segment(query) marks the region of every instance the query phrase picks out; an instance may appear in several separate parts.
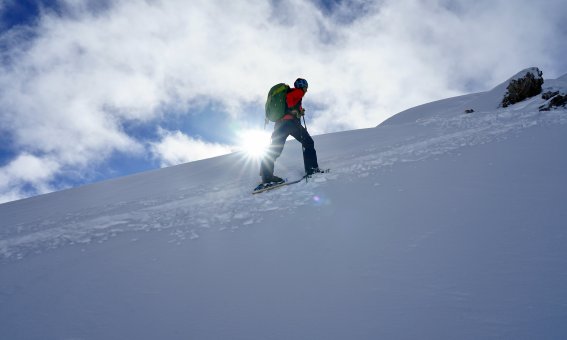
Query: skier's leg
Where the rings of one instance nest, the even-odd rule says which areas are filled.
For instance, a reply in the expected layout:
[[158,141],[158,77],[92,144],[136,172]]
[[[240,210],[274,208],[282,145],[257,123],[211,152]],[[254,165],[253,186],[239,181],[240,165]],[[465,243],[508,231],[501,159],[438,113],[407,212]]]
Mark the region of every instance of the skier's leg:
[[299,121],[296,121],[294,128],[291,132],[291,135],[302,144],[303,150],[304,167],[307,174],[312,173],[312,170],[318,168],[318,164],[316,151],[314,147],[314,141],[306,129],[301,125]]
[[275,163],[276,159],[280,156],[283,150],[286,140],[289,135],[287,126],[285,121],[283,122],[277,122],[271,137],[271,144],[268,149],[262,161],[261,166],[260,174],[263,179],[268,178],[273,176]]

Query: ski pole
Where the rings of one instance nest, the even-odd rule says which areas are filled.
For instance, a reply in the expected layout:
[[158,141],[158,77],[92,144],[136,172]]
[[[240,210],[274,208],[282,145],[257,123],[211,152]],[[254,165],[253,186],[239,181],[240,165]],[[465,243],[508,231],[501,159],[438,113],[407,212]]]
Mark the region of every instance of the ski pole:
[[[304,137],[302,132],[300,129],[301,133],[301,137],[302,141],[301,142],[302,150],[304,161],[305,163],[305,150],[306,150],[304,146],[303,147],[304,141]],[[305,117],[303,114],[302,119],[303,117],[303,122],[305,129],[305,130],[308,134],[307,127],[305,121]],[[308,181],[308,177],[306,174],[305,179],[306,184]],[[306,170],[307,172],[307,169]]]

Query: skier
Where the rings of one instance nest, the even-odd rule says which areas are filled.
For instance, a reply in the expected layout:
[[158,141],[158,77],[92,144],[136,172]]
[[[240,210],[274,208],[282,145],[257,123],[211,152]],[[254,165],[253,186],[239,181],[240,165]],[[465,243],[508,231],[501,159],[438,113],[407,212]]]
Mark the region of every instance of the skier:
[[316,152],[313,139],[302,125],[300,119],[304,116],[305,112],[302,106],[302,99],[308,88],[308,84],[305,79],[299,78],[294,82],[294,88],[289,90],[286,96],[286,102],[287,106],[285,115],[279,120],[275,124],[274,130],[271,137],[271,143],[261,163],[260,175],[262,176],[262,183],[278,183],[283,182],[283,179],[274,175],[274,167],[276,159],[280,156],[283,150],[286,139],[290,135],[302,144],[304,165],[306,175],[310,175],[314,173],[321,172],[318,165]]

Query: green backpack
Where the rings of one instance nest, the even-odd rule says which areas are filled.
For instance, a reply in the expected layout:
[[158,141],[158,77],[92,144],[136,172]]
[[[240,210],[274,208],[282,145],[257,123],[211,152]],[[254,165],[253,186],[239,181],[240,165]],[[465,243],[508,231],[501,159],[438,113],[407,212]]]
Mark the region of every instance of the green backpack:
[[281,119],[285,115],[287,107],[286,100],[286,96],[290,88],[287,84],[282,83],[275,85],[270,89],[265,106],[266,119],[270,121],[275,122]]

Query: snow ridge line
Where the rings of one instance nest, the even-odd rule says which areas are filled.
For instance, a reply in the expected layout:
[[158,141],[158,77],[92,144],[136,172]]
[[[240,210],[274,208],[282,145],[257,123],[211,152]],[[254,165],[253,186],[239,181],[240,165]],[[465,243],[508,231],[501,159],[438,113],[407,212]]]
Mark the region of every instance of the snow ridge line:
[[[559,110],[547,112],[514,110],[510,108],[494,112],[482,112],[451,117],[434,117],[418,120],[417,125],[435,132],[426,137],[413,140],[398,146],[384,146],[383,152],[374,148],[361,157],[355,153],[350,158],[332,159],[329,165],[334,169],[332,173],[309,182],[279,189],[267,195],[253,197],[249,193],[250,182],[242,181],[225,186],[222,190],[223,199],[219,199],[219,192],[195,192],[177,195],[160,200],[122,203],[131,209],[126,213],[118,213],[115,204],[74,216],[63,216],[41,221],[41,231],[35,222],[14,226],[19,235],[0,240],[0,260],[21,259],[31,254],[39,253],[67,245],[79,245],[105,241],[122,233],[144,231],[169,231],[172,238],[169,242],[178,244],[186,240],[198,239],[202,234],[215,228],[219,231],[232,231],[264,221],[265,215],[277,209],[278,213],[286,213],[306,204],[312,204],[318,187],[329,181],[367,177],[377,170],[401,162],[413,162],[448,153],[464,147],[488,143],[504,139],[525,129],[538,125],[567,124],[567,110]],[[279,202],[276,209],[274,201]]]
[[400,162],[411,162],[424,160],[434,156],[445,154],[459,149],[506,139],[515,134],[519,133],[523,130],[538,125],[567,124],[567,111],[558,111],[547,113],[528,111],[528,112],[505,110],[502,112],[480,112],[474,115],[461,115],[450,118],[437,117],[422,119],[416,122],[421,126],[433,129],[439,129],[436,136],[414,141],[409,141],[404,145],[393,147],[381,152],[372,153],[347,160],[343,163],[354,163],[354,165],[333,166],[340,174],[363,177],[370,175],[369,171]]

